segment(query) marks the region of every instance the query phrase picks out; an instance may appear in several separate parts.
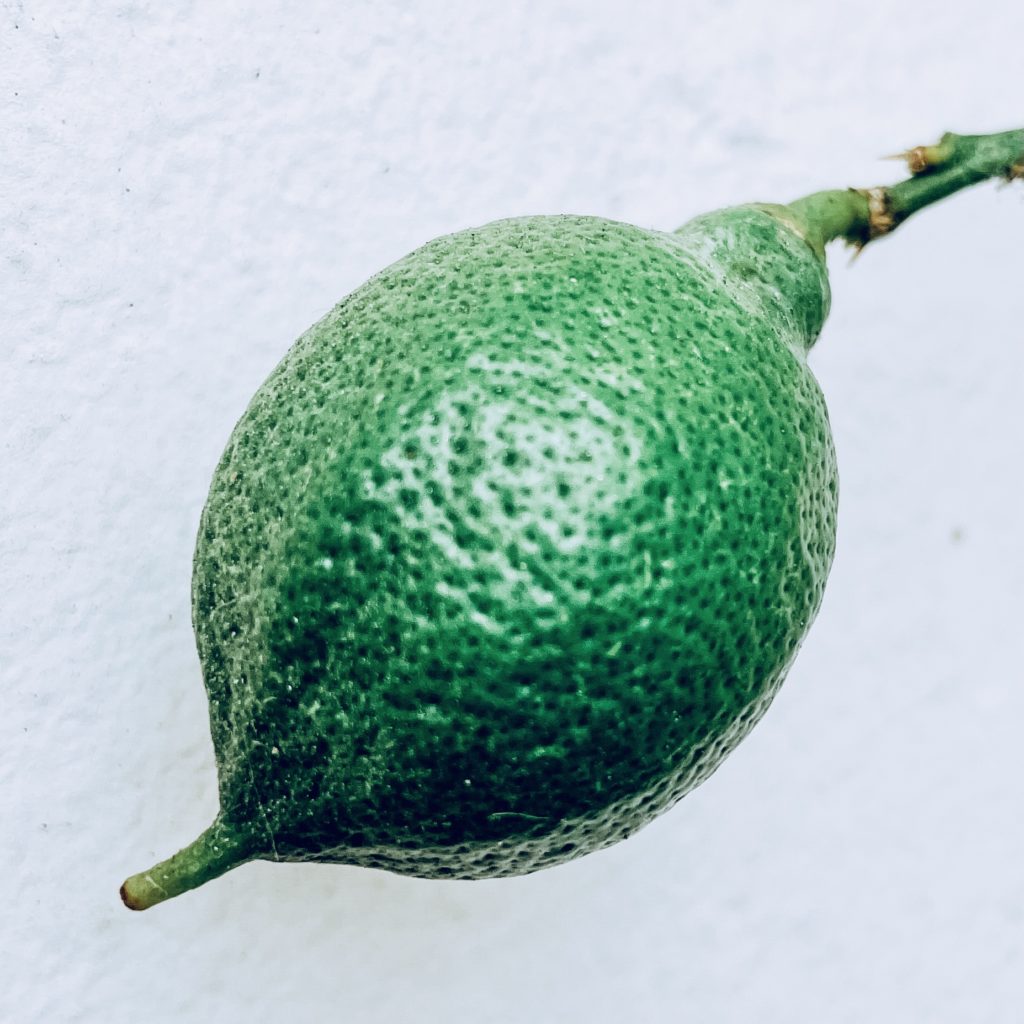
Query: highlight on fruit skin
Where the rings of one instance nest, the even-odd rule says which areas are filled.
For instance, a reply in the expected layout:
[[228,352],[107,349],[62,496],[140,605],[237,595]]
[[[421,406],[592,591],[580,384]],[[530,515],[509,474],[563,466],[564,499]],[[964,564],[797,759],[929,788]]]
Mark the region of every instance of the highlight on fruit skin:
[[818,610],[834,552],[838,481],[825,403],[806,362],[831,303],[824,246],[837,238],[861,248],[935,201],[987,178],[1015,180],[1024,169],[1024,130],[977,136],[950,135],[904,154],[913,176],[892,187],[819,192],[786,205],[754,204],[708,213],[669,233],[588,217],[522,217],[437,239],[371,278],[298,340],[253,399],[228,441],[202,515],[193,567],[193,622],[208,695],[222,806],[213,824],[187,848],[123,883],[120,896],[130,909],[145,910],[254,859],[345,863],[434,878],[484,878],[537,871],[623,840],[707,778],[767,710]]

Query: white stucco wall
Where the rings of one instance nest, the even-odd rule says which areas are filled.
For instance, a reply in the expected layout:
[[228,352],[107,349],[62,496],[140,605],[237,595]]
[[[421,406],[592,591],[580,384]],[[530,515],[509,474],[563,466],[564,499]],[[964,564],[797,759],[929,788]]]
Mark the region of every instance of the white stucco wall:
[[255,864],[140,916],[120,906],[119,882],[194,838],[216,811],[215,771],[187,604],[193,535],[214,463],[247,400],[296,335],[369,274],[436,234],[522,213],[588,212],[666,229],[705,209],[750,199],[785,200],[818,188],[893,181],[902,171],[876,157],[939,135],[1022,126],[1019,3],[862,5],[732,2],[365,3],[11,2],[0,3],[0,537],[0,1020],[7,1022],[575,1022],[1019,1022],[1024,991],[1024,629],[1024,543],[1020,443],[1024,417],[1024,187],[976,189],[924,214],[850,265],[842,249],[832,253],[834,312],[812,361],[830,404],[842,475],[839,551],[822,614],[770,714],[711,781],[631,841],[568,866],[513,881],[435,884],[356,869]]

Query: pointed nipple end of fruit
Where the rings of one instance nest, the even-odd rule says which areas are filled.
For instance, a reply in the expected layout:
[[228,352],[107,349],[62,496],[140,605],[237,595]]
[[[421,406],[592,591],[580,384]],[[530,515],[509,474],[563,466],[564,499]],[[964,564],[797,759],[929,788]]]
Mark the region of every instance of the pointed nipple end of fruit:
[[134,911],[139,911],[147,908],[143,905],[136,902],[135,898],[129,889],[127,880],[121,886],[119,892],[122,901],[127,908]]
[[132,910],[145,910],[200,886],[258,855],[246,836],[238,836],[218,820],[192,843],[171,857],[146,871],[131,876],[121,885],[120,894],[125,906]]
[[140,911],[148,909],[173,896],[178,895],[178,891],[172,891],[158,884],[149,871],[129,877],[122,885],[120,889],[120,894],[122,901],[127,908],[134,911]]

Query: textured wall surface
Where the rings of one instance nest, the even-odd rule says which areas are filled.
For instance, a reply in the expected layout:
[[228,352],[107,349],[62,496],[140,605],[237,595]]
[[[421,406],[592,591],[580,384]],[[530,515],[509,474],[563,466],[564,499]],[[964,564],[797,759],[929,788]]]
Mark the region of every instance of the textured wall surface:
[[0,3],[0,678],[0,1019],[6,1022],[407,1021],[509,1024],[522,1021],[1019,1022],[1024,990],[1024,679],[1024,535],[1020,525],[1024,358],[1024,189],[983,187],[925,213],[851,264],[841,248],[832,253],[834,313],[812,358],[831,408],[842,477],[839,550],[824,608],[784,689],[763,723],[708,783],[631,841],[559,869],[505,882],[431,883],[349,868],[255,864],[141,916],[126,912],[116,896],[121,879],[194,838],[216,811],[215,772],[187,599],[194,532],[212,470],[235,419],[294,337],[366,276],[433,236],[512,214],[578,211],[668,228],[707,208],[753,199],[785,200],[821,187],[877,184],[902,173],[876,157],[941,134],[1022,126],[1019,3],[863,5],[733,2],[362,3],[55,3]]

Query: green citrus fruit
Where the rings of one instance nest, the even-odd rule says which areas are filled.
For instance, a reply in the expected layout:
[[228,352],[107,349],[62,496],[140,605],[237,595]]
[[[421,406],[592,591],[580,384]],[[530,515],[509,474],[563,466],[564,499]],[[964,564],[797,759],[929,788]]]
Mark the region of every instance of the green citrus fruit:
[[825,264],[779,208],[742,207],[702,217],[673,234],[582,216],[507,220],[433,241],[372,278],[299,339],[250,404],[226,446],[202,517],[194,563],[194,622],[211,712],[223,810],[214,826],[157,883],[167,892],[250,858],[332,861],[431,877],[475,878],[532,871],[616,842],[642,826],[710,774],[768,707],[819,605],[834,549],[837,477],[825,405],[805,359],[828,311]]
[[837,237],[861,246],[940,198],[988,177],[1019,178],[1024,164],[1024,130],[985,136],[952,135],[906,153],[914,176],[888,189],[821,191],[787,206],[751,205],[703,215],[672,234],[584,216],[507,220],[433,241],[371,279],[301,337],[257,394],[237,426],[216,471],[200,527],[194,562],[193,615],[220,778],[220,814],[196,842],[121,887],[126,905],[142,910],[253,859],[339,862],[429,877],[477,878],[532,872],[616,842],[651,820],[709,775],[766,711],[819,606],[834,550],[838,478],[825,406],[806,360],[830,306],[823,247]]

